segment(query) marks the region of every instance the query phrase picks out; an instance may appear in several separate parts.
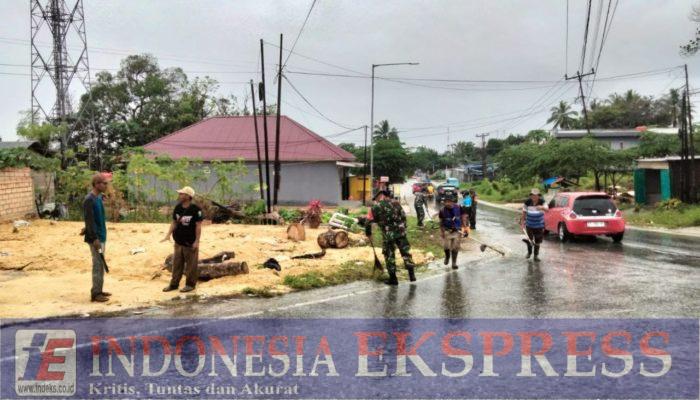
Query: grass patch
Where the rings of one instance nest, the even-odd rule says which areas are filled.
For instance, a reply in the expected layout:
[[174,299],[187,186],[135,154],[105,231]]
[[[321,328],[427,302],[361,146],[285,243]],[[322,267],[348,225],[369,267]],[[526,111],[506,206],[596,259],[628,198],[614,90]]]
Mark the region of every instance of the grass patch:
[[267,298],[273,297],[276,295],[273,291],[273,288],[270,286],[265,286],[261,288],[245,287],[242,291],[243,294],[251,296]]
[[286,275],[282,283],[296,290],[305,290],[348,283],[356,281],[378,279],[381,275],[373,271],[373,264],[359,261],[350,261],[338,266],[334,271],[326,272],[312,271],[296,275]]
[[700,226],[700,205],[693,205],[683,204],[674,209],[667,209],[660,207],[646,208],[642,208],[637,211],[633,209],[629,209],[624,212],[624,216],[627,222],[634,225],[654,227],[673,228],[691,227]]
[[478,197],[487,201],[504,203],[523,202],[527,198],[531,188],[540,186],[534,183],[527,185],[515,184],[506,179],[501,179],[492,181],[486,180],[468,183],[462,183],[459,188],[462,190],[474,189]]
[[407,217],[408,226],[407,233],[407,237],[412,249],[418,249],[424,252],[431,252],[435,255],[439,255],[443,250],[443,248],[440,237],[439,224],[438,222],[429,220],[427,214],[424,223],[424,227],[417,227],[417,218],[412,216]]

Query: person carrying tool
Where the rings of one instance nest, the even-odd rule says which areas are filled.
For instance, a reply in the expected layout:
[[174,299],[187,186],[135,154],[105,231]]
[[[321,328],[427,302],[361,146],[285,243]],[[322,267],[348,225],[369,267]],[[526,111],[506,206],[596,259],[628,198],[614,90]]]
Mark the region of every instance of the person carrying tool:
[[93,176],[91,181],[92,189],[86,196],[83,202],[83,213],[85,226],[83,231],[84,237],[84,241],[89,245],[92,259],[92,277],[91,302],[104,302],[108,301],[111,294],[103,291],[104,273],[108,268],[104,260],[104,254],[107,234],[103,201],[103,193],[107,190],[108,180],[104,175],[98,173]]
[[425,209],[424,211],[425,203],[425,194],[426,188],[422,188],[414,193],[414,206],[417,216],[417,226],[422,227],[423,225],[423,221],[425,217]]
[[526,242],[527,246],[527,253],[526,258],[529,258],[533,253],[534,247],[534,261],[540,261],[539,256],[540,246],[544,238],[545,216],[546,206],[538,188],[534,188],[530,190],[529,198],[524,202],[520,222],[521,226],[525,231],[528,238]]
[[189,292],[195,289],[198,277],[198,251],[201,234],[202,210],[192,202],[196,192],[190,186],[177,190],[179,202],[173,210],[171,226],[162,242],[170,240],[171,235],[175,242],[174,249],[172,277],[169,285],[162,290],[165,292],[177,290],[184,271],[186,278],[186,284],[179,292]]
[[415,273],[415,266],[410,253],[410,246],[406,234],[407,227],[405,214],[402,207],[392,202],[389,192],[382,190],[377,193],[374,199],[376,202],[369,211],[365,225],[365,233],[370,240],[372,239],[372,222],[377,223],[382,232],[383,237],[382,250],[386,264],[386,268],[389,274],[389,279],[384,282],[389,285],[398,285],[398,280],[396,274],[396,266],[395,249],[398,248],[409,274],[409,278],[412,283],[416,280]]
[[472,230],[476,229],[476,218],[477,208],[478,202],[477,195],[474,189],[472,188],[473,189],[469,189],[469,196],[471,199],[471,205],[469,209],[469,219],[470,229]]
[[452,269],[458,269],[457,262],[457,258],[460,246],[461,232],[460,234],[462,220],[461,216],[460,207],[455,204],[455,199],[451,197],[446,197],[443,208],[439,212],[441,236],[445,255],[444,265],[448,265],[452,257]]

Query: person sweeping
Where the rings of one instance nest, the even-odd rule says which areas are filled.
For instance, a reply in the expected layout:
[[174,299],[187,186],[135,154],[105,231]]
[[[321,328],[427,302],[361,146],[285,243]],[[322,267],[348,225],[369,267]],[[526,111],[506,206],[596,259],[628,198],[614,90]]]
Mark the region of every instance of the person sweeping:
[[439,212],[441,236],[445,255],[444,265],[448,265],[452,258],[452,269],[458,269],[457,258],[460,246],[462,217],[461,216],[460,207],[455,204],[455,199],[446,196],[443,207]]
[[540,261],[539,256],[540,246],[544,238],[545,216],[546,206],[538,188],[533,188],[530,192],[529,197],[523,204],[522,212],[520,222],[526,233],[528,240],[524,240],[527,246],[527,253],[526,258],[530,258],[534,251],[534,261]]
[[425,203],[425,195],[426,189],[422,188],[414,193],[414,207],[416,212],[417,218],[417,226],[421,227],[425,225],[423,225],[423,221],[425,217],[425,209],[424,211]]

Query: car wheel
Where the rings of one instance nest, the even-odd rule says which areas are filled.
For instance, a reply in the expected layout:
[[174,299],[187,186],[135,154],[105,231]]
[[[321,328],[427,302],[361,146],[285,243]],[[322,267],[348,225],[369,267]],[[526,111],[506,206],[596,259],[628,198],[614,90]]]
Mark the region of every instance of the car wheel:
[[571,236],[566,227],[565,222],[564,224],[563,222],[559,224],[558,229],[558,237],[561,242],[567,242],[571,237]]
[[619,233],[621,234],[616,234],[611,236],[612,240],[616,243],[620,243],[623,239],[624,233]]

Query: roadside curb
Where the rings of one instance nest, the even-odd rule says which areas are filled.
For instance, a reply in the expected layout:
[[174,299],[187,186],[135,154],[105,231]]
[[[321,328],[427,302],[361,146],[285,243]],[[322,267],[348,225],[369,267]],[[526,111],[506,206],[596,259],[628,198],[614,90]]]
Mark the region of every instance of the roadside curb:
[[[640,232],[667,234],[676,236],[680,236],[694,238],[700,238],[700,234],[697,234],[685,232],[680,232],[670,229],[650,228],[634,226],[627,224],[625,230]],[[510,211],[514,213],[518,213],[518,210],[499,204],[488,202],[483,200],[479,200],[479,204],[482,204],[488,207],[495,208],[501,210]]]

